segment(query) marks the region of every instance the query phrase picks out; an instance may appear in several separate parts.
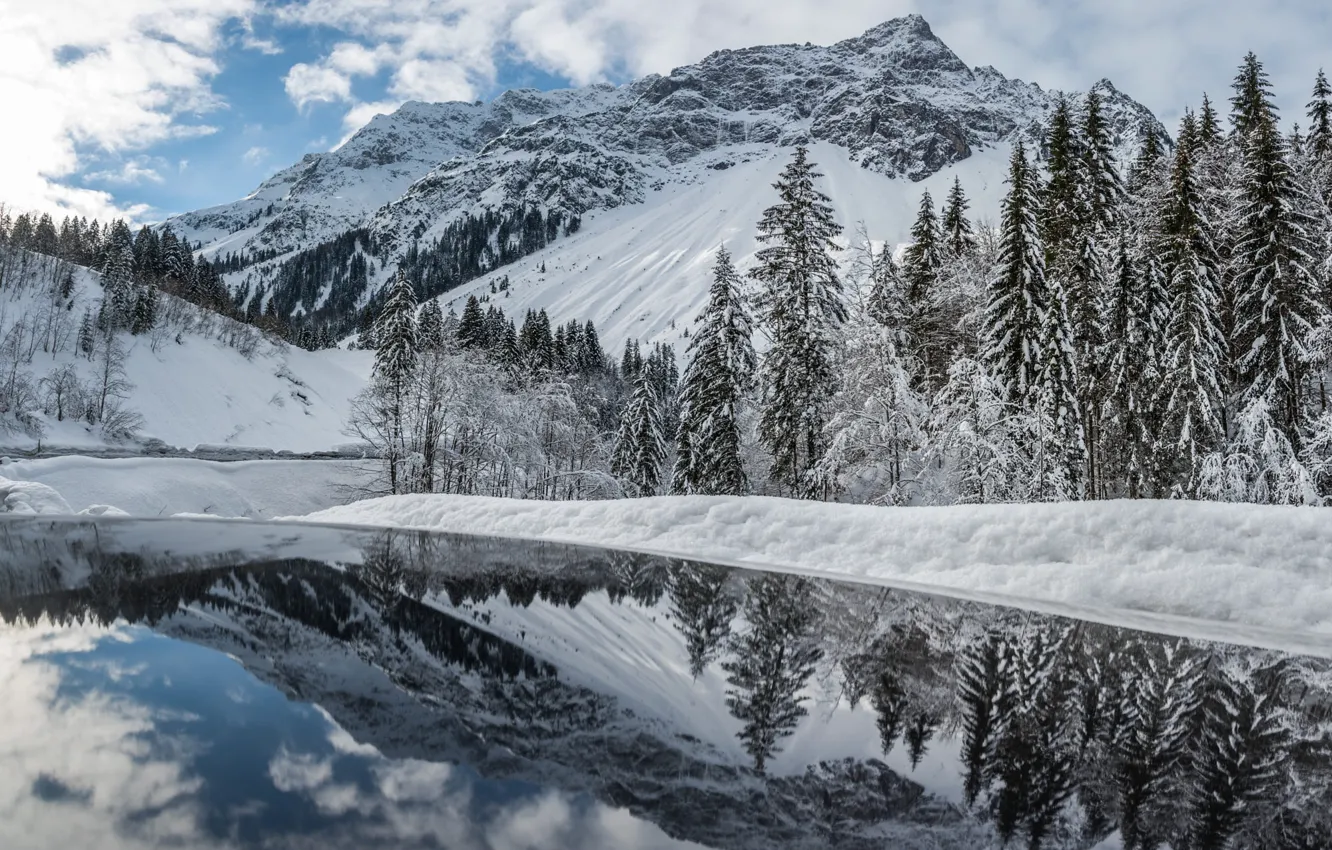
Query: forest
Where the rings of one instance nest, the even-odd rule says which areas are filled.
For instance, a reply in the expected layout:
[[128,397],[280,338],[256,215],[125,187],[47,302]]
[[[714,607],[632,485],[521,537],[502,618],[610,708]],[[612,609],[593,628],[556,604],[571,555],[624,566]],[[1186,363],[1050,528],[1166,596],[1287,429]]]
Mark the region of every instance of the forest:
[[[712,288],[691,336],[676,389],[653,368],[635,374],[628,352],[618,368],[617,426],[599,433],[567,468],[604,475],[603,495],[765,494],[903,505],[1120,498],[1180,498],[1320,506],[1332,491],[1332,417],[1327,408],[1327,374],[1332,361],[1332,89],[1320,72],[1313,89],[1307,132],[1282,133],[1263,65],[1250,53],[1235,76],[1228,129],[1206,95],[1198,111],[1186,110],[1173,150],[1148,135],[1133,163],[1117,164],[1096,90],[1079,102],[1060,101],[1035,149],[1014,146],[1000,218],[994,226],[972,223],[960,181],[938,209],[926,192],[908,246],[896,255],[862,230],[848,243],[805,149],[800,147],[774,187],[779,198],[756,225],[762,247],[747,274],[739,273],[723,245],[717,252]],[[413,292],[402,270],[378,318],[376,376],[356,428],[390,458],[429,463],[413,445],[410,406],[418,400]],[[461,358],[514,369],[520,357],[449,338]],[[546,358],[525,371],[539,381],[573,373]],[[407,484],[392,470],[388,492],[416,491],[425,484]]]

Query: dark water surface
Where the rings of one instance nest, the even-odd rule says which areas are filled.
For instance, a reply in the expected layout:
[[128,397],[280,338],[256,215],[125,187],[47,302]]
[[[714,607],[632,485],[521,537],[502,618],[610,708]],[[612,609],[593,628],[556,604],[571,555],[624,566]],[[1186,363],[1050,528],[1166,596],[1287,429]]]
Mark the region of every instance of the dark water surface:
[[588,548],[452,535],[254,523],[187,521],[0,519],[0,848],[309,847],[574,848],[718,847],[737,848],[1332,848],[1332,664],[1320,658],[1146,632],[894,589]]

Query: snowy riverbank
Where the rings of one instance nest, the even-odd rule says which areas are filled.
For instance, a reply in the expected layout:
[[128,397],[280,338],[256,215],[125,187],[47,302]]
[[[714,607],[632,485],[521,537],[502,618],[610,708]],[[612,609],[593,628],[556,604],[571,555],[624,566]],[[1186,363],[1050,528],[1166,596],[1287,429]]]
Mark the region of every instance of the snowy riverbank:
[[890,508],[799,502],[769,498],[672,497],[598,502],[535,502],[452,496],[402,496],[368,500],[288,519],[315,522],[381,525],[603,545],[738,565],[766,566],[939,590],[958,596],[1022,600],[1028,607],[1180,633],[1326,653],[1332,646],[1332,513],[1319,509],[1170,501],[1136,501],[929,508]]

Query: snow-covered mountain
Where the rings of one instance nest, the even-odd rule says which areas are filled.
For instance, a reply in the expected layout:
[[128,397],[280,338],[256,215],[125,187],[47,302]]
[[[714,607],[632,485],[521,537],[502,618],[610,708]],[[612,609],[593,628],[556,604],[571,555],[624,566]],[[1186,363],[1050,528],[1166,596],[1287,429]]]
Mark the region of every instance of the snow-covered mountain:
[[[489,103],[409,103],[390,116],[378,116],[336,151],[308,157],[270,179],[242,201],[175,217],[168,224],[220,256],[233,252],[269,259],[228,276],[233,287],[280,287],[282,260],[354,228],[365,232],[365,252],[377,257],[365,291],[333,302],[363,304],[412,245],[428,246],[452,224],[487,211],[558,210],[565,223],[539,251],[499,270],[498,249],[480,268],[511,280],[503,302],[507,312],[546,306],[556,319],[594,319],[612,346],[625,338],[678,339],[702,298],[712,249],[725,239],[742,267],[753,250],[752,225],[771,198],[768,187],[795,144],[811,144],[843,224],[865,223],[873,239],[903,242],[921,191],[928,188],[938,197],[955,175],[961,178],[980,218],[996,214],[1009,147],[1019,137],[1039,147],[1043,123],[1061,95],[988,68],[970,68],[938,38],[923,18],[912,14],[831,46],[785,45],[719,51],[698,63],[617,87],[604,84],[562,91],[511,90]],[[1104,80],[1097,84],[1121,162],[1127,161],[1145,134],[1167,135],[1148,110]],[[451,300],[472,291],[490,293],[490,277],[455,290],[476,274],[459,273],[447,283]],[[299,300],[295,312],[311,312],[330,300],[327,291]]]

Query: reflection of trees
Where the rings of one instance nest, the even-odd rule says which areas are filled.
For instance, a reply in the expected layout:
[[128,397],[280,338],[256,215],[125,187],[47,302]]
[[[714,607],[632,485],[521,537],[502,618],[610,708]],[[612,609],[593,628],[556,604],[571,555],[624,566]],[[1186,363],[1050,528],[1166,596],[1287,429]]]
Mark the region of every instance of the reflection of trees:
[[[10,569],[0,580],[0,617],[8,621],[160,622],[189,605],[228,611],[238,622],[276,614],[349,645],[373,664],[382,662],[405,687],[426,687],[411,666],[427,655],[480,676],[479,701],[514,743],[602,733],[619,718],[613,699],[558,680],[555,667],[486,627],[499,605],[579,606],[593,593],[613,603],[648,607],[643,616],[678,629],[695,678],[718,660],[728,681],[727,706],[742,725],[739,739],[760,773],[810,711],[802,695],[817,675],[819,693],[840,694],[875,711],[879,750],[903,752],[914,769],[942,739],[956,738],[962,791],[977,828],[1014,846],[1086,849],[1118,829],[1128,850],[1239,848],[1302,850],[1332,847],[1332,666],[1325,662],[1176,639],[901,592],[790,576],[747,573],[682,561],[561,546],[398,532],[355,533],[362,554],[345,571],[318,561],[270,559],[251,562],[234,552],[181,560],[80,548],[82,586],[60,589],[60,574],[36,548],[30,577]],[[860,780],[894,786],[893,817],[930,806],[921,788],[879,762],[859,761],[837,771],[841,797],[818,770],[801,780],[810,818],[836,821],[830,812],[871,807]],[[701,760],[691,770],[699,781],[721,767]],[[791,778],[765,779],[770,792]]]
[[691,675],[695,678],[718,656],[730,635],[732,622],[738,610],[738,602],[726,589],[732,571],[721,567],[677,561],[671,566],[667,588],[671,603],[671,613],[684,639],[688,655]]
[[801,577],[767,574],[750,581],[742,612],[749,628],[731,639],[732,658],[722,664],[731,686],[727,693],[727,702],[732,714],[744,724],[739,736],[749,754],[753,757],[756,771],[763,773],[767,761],[776,751],[778,741],[793,732],[800,719],[807,714],[799,695],[815,671],[815,663],[823,656],[813,633],[818,614],[810,602],[810,581]]

